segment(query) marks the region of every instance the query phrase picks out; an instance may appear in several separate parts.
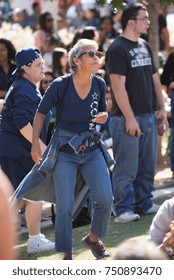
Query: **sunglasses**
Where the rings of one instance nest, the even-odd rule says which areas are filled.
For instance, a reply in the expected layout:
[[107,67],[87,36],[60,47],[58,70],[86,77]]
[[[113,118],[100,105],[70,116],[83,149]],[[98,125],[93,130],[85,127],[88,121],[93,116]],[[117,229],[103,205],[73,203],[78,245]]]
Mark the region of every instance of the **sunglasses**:
[[89,56],[87,57],[94,58],[94,56],[98,56],[96,57],[101,58],[102,54],[101,52],[97,51],[96,52],[92,51],[89,51],[85,52],[79,55],[79,59],[82,55],[86,54]]

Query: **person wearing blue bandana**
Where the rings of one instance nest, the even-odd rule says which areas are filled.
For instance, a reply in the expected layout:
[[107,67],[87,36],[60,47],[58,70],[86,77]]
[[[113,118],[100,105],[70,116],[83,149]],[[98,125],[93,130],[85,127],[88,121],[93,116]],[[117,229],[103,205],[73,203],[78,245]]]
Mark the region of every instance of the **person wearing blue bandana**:
[[150,24],[148,10],[142,3],[132,3],[126,5],[122,13],[121,20],[123,32],[112,43],[109,47],[106,53],[106,68],[112,95],[112,103],[111,118],[109,124],[109,128],[110,134],[113,140],[113,154],[117,164],[113,169],[112,178],[114,201],[115,223],[124,223],[139,220],[141,215],[148,214],[155,214],[160,207],[153,202],[152,196],[157,156],[157,118],[160,122],[159,129],[167,128],[168,126],[161,86],[156,66],[155,66],[151,49],[149,45],[145,40],[141,38],[141,35],[147,34]]
[[[44,78],[44,67],[43,60],[38,50],[32,47],[28,47],[20,50],[16,53],[16,62],[17,66],[13,73],[15,79],[8,91],[5,97],[0,119],[0,163],[1,167],[12,183],[15,190],[26,175],[33,167],[34,163],[31,157],[31,145],[32,139],[33,121],[38,105],[41,101],[42,97],[36,85],[40,80]],[[19,206],[20,210],[25,204],[25,213],[29,236],[27,247],[27,252],[32,253],[54,249],[54,243],[46,239],[44,235],[40,233],[40,225],[42,209],[42,203],[38,203],[22,200]],[[49,112],[44,125],[44,132],[41,137],[40,143],[43,151],[46,148],[45,143],[47,134],[46,133],[49,123]]]

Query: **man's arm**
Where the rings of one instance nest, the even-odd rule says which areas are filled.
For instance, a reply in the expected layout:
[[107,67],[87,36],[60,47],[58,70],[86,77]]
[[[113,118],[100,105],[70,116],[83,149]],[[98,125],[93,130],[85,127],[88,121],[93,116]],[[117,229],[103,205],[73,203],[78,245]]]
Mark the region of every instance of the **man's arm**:
[[126,132],[131,136],[135,136],[133,135],[137,134],[139,138],[141,135],[141,131],[139,126],[137,122],[129,102],[128,95],[125,87],[125,83],[126,77],[124,76],[119,75],[115,74],[110,74],[111,87],[114,93],[114,96],[117,103],[122,113],[125,118],[126,124]]

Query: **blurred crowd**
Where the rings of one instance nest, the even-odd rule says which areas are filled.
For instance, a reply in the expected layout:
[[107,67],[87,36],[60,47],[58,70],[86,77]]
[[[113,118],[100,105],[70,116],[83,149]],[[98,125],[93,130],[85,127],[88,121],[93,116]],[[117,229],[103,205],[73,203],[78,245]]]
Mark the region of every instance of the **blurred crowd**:
[[[2,106],[4,97],[9,87],[13,81],[10,77],[15,67],[15,51],[22,47],[32,45],[39,49],[44,59],[45,71],[48,71],[55,78],[70,72],[68,61],[68,52],[78,40],[84,38],[91,39],[97,42],[99,49],[102,53],[101,62],[101,67],[98,72],[106,81],[108,91],[110,90],[105,68],[105,54],[109,46],[122,31],[121,20],[122,10],[113,9],[109,4],[102,7],[96,6],[94,0],[84,4],[83,1],[78,1],[76,5],[71,6],[66,12],[60,6],[56,17],[56,19],[51,12],[43,11],[39,1],[34,1],[31,5],[32,14],[28,14],[27,10],[17,7],[13,9],[5,2],[0,2],[0,36],[10,41],[8,43],[1,40],[0,49],[1,56],[0,59],[0,109]],[[161,74],[169,52],[169,35],[166,18],[160,6],[160,1],[158,1],[159,9],[159,60],[159,70]],[[164,87],[164,97],[166,101],[166,108],[169,118],[171,117],[170,106],[170,100],[166,93],[166,87]],[[4,58],[4,48],[7,50]],[[137,1],[124,1],[128,3]],[[47,82],[47,78],[45,78],[45,86]],[[40,85],[44,85],[44,80]]]
[[6,3],[0,2],[0,37],[2,37],[0,45],[0,51],[1,55],[0,62],[0,81],[4,81],[0,85],[0,106],[2,107],[3,100],[9,87],[12,83],[11,74],[14,70],[15,66],[15,52],[20,48],[32,45],[39,49],[44,59],[45,71],[51,72],[51,73],[55,78],[68,73],[70,70],[68,64],[68,52],[77,41],[83,38],[95,40],[99,46],[99,51],[101,51],[103,55],[101,59],[101,68],[97,73],[107,80],[105,66],[105,54],[110,44],[121,32],[121,25],[120,21],[121,11],[116,12],[109,6],[102,8],[95,7],[94,5],[83,8],[82,4],[79,4],[70,8],[65,15],[62,11],[57,14],[57,18],[54,18],[52,12],[42,12],[41,6],[37,2],[33,2],[32,7],[33,13],[28,15],[27,10],[23,10],[19,7],[13,9]]

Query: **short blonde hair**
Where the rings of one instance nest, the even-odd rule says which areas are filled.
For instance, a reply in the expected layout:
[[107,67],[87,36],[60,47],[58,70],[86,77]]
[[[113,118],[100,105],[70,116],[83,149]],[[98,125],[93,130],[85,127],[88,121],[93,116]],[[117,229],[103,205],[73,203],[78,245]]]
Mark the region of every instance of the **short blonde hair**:
[[75,57],[79,57],[85,50],[86,47],[89,46],[95,47],[96,51],[98,50],[98,45],[95,41],[88,39],[80,39],[73,47],[69,52],[68,55],[68,59],[70,68],[74,71],[76,71],[76,67],[77,67],[73,60]]

